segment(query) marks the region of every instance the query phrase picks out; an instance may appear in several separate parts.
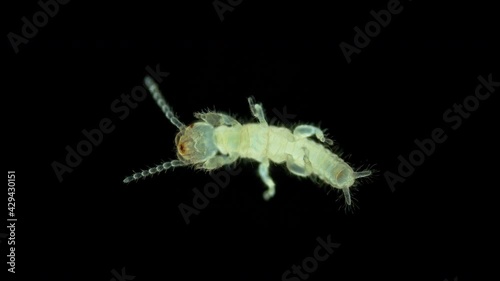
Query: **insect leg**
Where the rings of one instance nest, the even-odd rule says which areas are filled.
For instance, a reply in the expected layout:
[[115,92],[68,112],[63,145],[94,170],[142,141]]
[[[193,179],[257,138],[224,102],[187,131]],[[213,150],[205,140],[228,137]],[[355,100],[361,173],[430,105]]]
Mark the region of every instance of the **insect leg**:
[[267,186],[267,190],[263,193],[263,199],[267,201],[272,198],[275,194],[275,184],[269,174],[269,166],[270,164],[268,159],[264,159],[261,163],[258,170],[260,176],[262,180],[266,185]]
[[268,124],[265,118],[265,117],[262,106],[261,104],[256,104],[254,99],[253,97],[249,97],[248,100],[252,114],[258,119],[260,123],[267,125]]
[[294,130],[293,134],[298,137],[301,138],[306,138],[315,135],[317,139],[318,139],[322,142],[326,142],[328,144],[333,144],[333,142],[331,139],[327,139],[325,138],[322,130],[316,127],[309,125],[298,125]]
[[209,159],[203,164],[203,168],[207,170],[213,170],[221,167],[225,165],[230,164],[237,160],[239,156],[238,154],[234,153],[227,155],[218,155],[213,157]]
[[292,155],[288,154],[287,156],[286,165],[289,171],[298,176],[306,177],[312,174],[313,169],[312,165],[308,156],[308,152],[304,147],[304,153],[305,151],[303,158],[304,163],[304,167],[302,167],[296,164],[294,160]]
[[182,166],[186,166],[187,164],[179,160],[173,160],[171,161],[162,163],[162,164],[156,166],[156,167],[145,170],[140,171],[142,172],[134,173],[133,175],[126,177],[123,181],[124,183],[128,183],[134,180],[136,180],[150,176],[160,172],[165,171],[170,168]]
[[185,128],[186,126],[179,120],[177,118],[170,107],[166,102],[166,101],[158,87],[158,86],[150,76],[146,76],[144,80],[144,82],[147,88],[151,94],[153,98],[161,109],[169,121],[179,129],[181,130]]
[[214,126],[215,127],[217,127],[221,125],[236,126],[241,125],[237,120],[232,117],[228,115],[214,112],[208,112],[206,113],[196,113],[194,114],[195,118],[200,119]]

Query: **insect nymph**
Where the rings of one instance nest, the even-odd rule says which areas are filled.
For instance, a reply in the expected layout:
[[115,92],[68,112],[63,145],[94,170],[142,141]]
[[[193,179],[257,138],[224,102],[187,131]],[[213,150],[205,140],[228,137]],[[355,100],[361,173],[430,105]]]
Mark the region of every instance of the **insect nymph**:
[[[178,159],[163,163],[155,167],[134,174],[124,179],[125,184],[166,170],[173,167],[186,166],[193,166],[197,168],[210,171],[232,163],[241,158],[251,159],[260,162],[258,172],[267,189],[262,196],[267,201],[275,195],[275,184],[269,173],[270,162],[281,164],[284,163],[290,172],[301,177],[315,176],[330,186],[343,191],[347,205],[351,205],[350,187],[354,184],[356,179],[369,176],[371,171],[356,172],[338,156],[329,150],[328,146],[334,142],[325,138],[322,130],[316,127],[308,125],[300,125],[294,128],[293,132],[287,128],[268,125],[261,104],[257,104],[252,98],[248,99],[252,115],[257,119],[259,123],[241,124],[231,116],[217,112],[195,113],[197,121],[187,126],[177,119],[162,95],[157,85],[151,77],[147,76],[144,81],[146,86],[159,106],[171,123],[180,130],[175,139]],[[313,135],[319,142],[312,140]]]

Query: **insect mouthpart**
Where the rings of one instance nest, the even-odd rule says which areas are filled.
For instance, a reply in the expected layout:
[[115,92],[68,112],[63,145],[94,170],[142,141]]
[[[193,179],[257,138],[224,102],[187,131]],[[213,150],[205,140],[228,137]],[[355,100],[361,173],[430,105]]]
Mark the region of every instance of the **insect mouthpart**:
[[214,129],[210,124],[200,122],[189,125],[178,133],[175,140],[178,154],[178,157],[192,164],[202,163],[216,154],[218,150],[214,141]]

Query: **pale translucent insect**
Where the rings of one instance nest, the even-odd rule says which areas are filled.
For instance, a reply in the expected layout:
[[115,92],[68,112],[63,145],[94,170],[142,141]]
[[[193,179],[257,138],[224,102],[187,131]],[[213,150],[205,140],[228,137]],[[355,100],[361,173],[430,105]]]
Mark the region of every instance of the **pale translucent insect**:
[[[187,126],[177,119],[162,95],[157,85],[151,77],[147,76],[144,81],[146,86],[159,106],[171,123],[180,130],[175,139],[178,159],[163,163],[157,166],[134,174],[124,179],[125,183],[143,178],[166,170],[173,167],[193,165],[198,168],[210,171],[232,163],[241,158],[253,159],[259,162],[258,172],[267,189],[262,196],[267,201],[275,195],[275,184],[269,173],[270,161],[278,164],[285,163],[288,170],[295,175],[302,177],[316,176],[322,181],[334,188],[342,190],[347,205],[351,205],[351,197],[349,189],[354,184],[356,179],[371,175],[371,171],[367,170],[356,173],[348,164],[330,150],[326,144],[332,144],[332,140],[326,139],[321,129],[308,125],[300,125],[294,128],[293,132],[287,128],[268,125],[261,104],[256,104],[252,98],[248,98],[251,113],[258,119],[259,123],[241,124],[231,116],[217,112],[195,113],[197,121]],[[314,135],[320,142],[309,139]]]

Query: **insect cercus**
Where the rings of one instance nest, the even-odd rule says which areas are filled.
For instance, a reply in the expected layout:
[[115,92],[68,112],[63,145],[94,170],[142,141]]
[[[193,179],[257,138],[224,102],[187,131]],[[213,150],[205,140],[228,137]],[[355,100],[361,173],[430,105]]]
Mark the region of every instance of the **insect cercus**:
[[[248,98],[251,112],[259,123],[241,124],[231,116],[218,112],[200,112],[193,114],[198,120],[188,126],[182,123],[174,114],[161,93],[157,85],[150,76],[146,76],[144,82],[156,102],[173,125],[179,129],[175,142],[177,149],[177,159],[163,163],[147,170],[143,170],[125,178],[123,182],[128,183],[169,169],[173,167],[188,166],[210,171],[232,163],[241,158],[247,158],[260,162],[258,169],[259,174],[267,189],[262,196],[267,201],[275,195],[275,184],[269,173],[270,161],[278,164],[285,163],[288,170],[295,175],[303,177],[315,176],[333,188],[342,189],[347,205],[351,205],[350,189],[355,183],[356,179],[372,175],[370,170],[357,172],[328,148],[334,141],[325,138],[322,129],[309,125],[298,125],[292,132],[289,128],[268,125],[261,104],[256,104],[253,98]],[[319,142],[312,140],[313,135]]]

